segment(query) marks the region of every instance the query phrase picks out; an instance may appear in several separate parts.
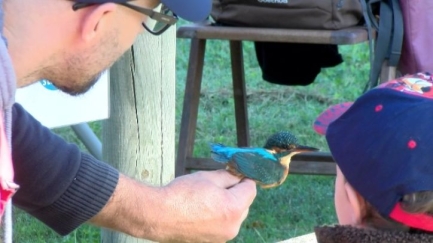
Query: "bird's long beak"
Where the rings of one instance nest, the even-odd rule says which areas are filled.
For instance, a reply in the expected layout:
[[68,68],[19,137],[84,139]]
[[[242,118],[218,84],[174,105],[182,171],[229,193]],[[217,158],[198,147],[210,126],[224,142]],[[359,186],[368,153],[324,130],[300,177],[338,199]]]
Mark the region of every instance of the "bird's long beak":
[[291,148],[291,152],[302,152],[317,151],[320,149],[316,148],[302,145],[298,145],[296,148],[292,149]]
[[310,152],[319,150],[319,149],[312,147],[300,145],[297,145],[296,148],[284,151],[279,154],[279,156],[281,159],[281,164],[287,167],[289,166],[292,156],[304,152]]

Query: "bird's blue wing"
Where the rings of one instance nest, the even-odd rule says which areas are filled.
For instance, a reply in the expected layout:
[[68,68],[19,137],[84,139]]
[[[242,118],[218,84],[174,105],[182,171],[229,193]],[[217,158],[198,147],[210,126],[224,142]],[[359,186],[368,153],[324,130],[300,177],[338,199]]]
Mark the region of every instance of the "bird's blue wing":
[[239,154],[248,153],[252,153],[259,157],[262,157],[277,162],[277,158],[272,154],[265,149],[263,148],[251,148],[247,147],[243,148],[233,147],[229,147],[222,144],[216,143],[212,143],[210,144],[211,152],[211,158],[215,161],[221,163],[227,163],[232,160],[234,154],[241,153]]
[[228,157],[224,154],[222,154],[211,151],[211,158],[216,162],[222,163],[226,163],[229,162],[230,158]]
[[212,143],[210,144],[211,152],[211,158],[215,161],[221,163],[226,163],[230,160],[232,155],[234,152],[234,148],[231,148],[226,146],[222,144],[216,143]]
[[232,161],[229,163],[232,165],[242,174],[249,178],[260,182],[264,184],[271,184],[276,182],[280,180],[284,173],[284,167],[276,161],[271,160],[267,158],[264,158],[261,154],[252,152],[248,153],[245,152],[241,153],[235,153],[232,157]]

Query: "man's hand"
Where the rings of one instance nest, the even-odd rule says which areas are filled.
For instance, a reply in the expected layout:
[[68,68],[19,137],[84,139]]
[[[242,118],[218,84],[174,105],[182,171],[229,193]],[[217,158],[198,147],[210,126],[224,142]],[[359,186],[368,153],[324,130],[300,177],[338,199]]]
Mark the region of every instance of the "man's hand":
[[199,172],[179,177],[164,187],[152,187],[143,184],[121,175],[118,185],[111,199],[98,215],[92,218],[91,222],[97,225],[109,228],[135,236],[161,242],[225,242],[235,237],[238,233],[242,222],[247,216],[249,208],[256,195],[256,185],[252,180],[246,179],[242,180],[222,170],[208,172]]
[[[241,224],[247,216],[249,208],[256,194],[256,189],[255,182],[247,179],[241,181],[224,170],[209,172],[199,172],[177,178],[164,188],[165,193],[164,208],[171,212],[166,215],[170,218],[161,221],[162,225],[161,229],[168,233],[165,240],[177,240],[181,239],[186,241],[201,242],[224,242],[234,238],[238,234]],[[164,236],[164,232],[159,235]]]

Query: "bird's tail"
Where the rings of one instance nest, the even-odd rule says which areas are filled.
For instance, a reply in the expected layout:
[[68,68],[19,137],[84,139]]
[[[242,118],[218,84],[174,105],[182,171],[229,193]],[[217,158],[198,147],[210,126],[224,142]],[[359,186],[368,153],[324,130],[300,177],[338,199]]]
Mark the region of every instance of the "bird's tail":
[[210,144],[211,150],[211,158],[215,161],[221,163],[226,163],[231,159],[221,150],[227,147],[226,146],[222,144],[216,143],[212,143]]

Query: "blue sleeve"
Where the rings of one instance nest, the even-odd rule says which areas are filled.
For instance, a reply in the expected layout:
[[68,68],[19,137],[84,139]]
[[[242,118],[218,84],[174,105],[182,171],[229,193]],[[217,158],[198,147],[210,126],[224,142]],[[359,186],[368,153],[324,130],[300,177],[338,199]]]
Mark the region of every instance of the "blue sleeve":
[[15,104],[13,108],[12,154],[15,173],[15,182],[21,186],[13,198],[13,204],[34,216],[61,235],[66,235],[91,218],[99,212],[109,200],[118,182],[119,174],[117,170],[107,164],[96,159],[90,155],[81,152],[76,145],[68,143],[35,120],[21,105]]

